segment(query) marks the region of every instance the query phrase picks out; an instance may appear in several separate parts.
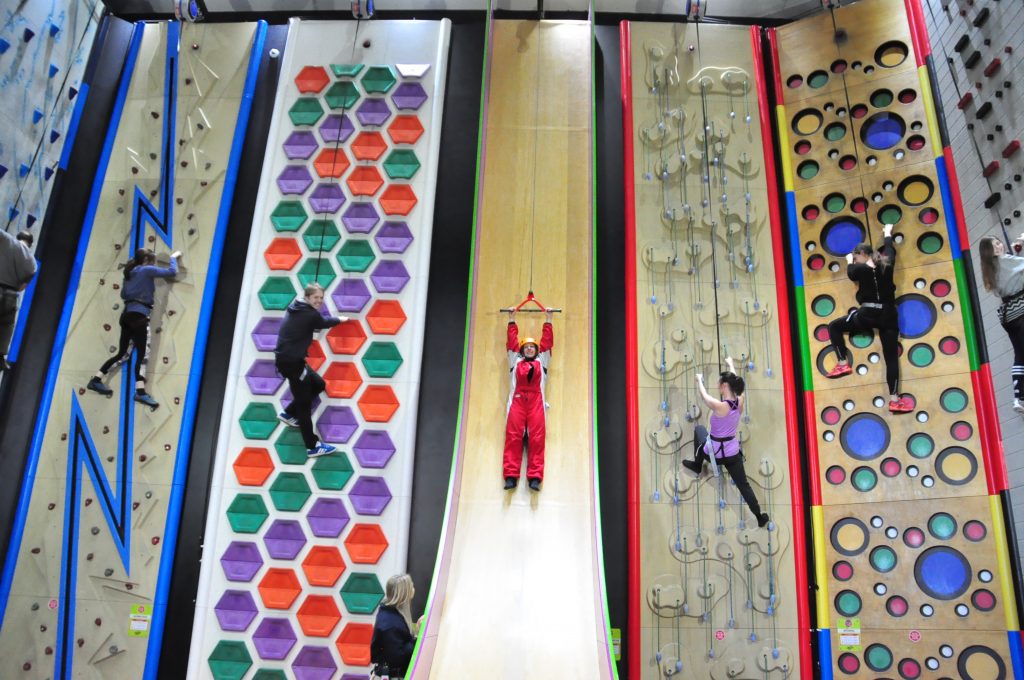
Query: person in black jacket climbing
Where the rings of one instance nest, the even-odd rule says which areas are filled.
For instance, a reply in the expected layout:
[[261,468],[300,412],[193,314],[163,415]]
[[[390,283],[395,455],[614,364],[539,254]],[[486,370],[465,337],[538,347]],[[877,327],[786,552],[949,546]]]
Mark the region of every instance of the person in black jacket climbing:
[[387,677],[391,680],[401,680],[407,673],[422,618],[413,623],[411,617],[410,604],[416,592],[411,577],[407,574],[391,576],[386,584],[385,597],[378,611],[374,626],[371,642],[371,662],[374,666],[374,677]]
[[882,346],[882,351],[886,366],[886,380],[890,395],[889,410],[893,413],[905,413],[913,410],[913,400],[899,394],[899,329],[894,272],[896,253],[891,235],[893,226],[887,223],[883,228],[884,244],[877,252],[870,243],[859,244],[847,258],[847,275],[858,287],[856,299],[860,306],[844,317],[833,321],[828,325],[829,338],[839,361],[827,375],[831,379],[851,374],[850,357],[843,334],[877,330]]
[[320,330],[333,327],[350,319],[346,317],[325,317],[319,312],[324,300],[324,288],[317,283],[311,283],[304,288],[304,299],[296,299],[288,307],[279,331],[275,352],[275,362],[278,372],[288,381],[293,397],[292,402],[277,417],[288,426],[299,427],[309,458],[330,454],[337,449],[333,446],[320,442],[314,432],[312,422],[312,403],[326,387],[325,382],[305,361],[314,333]]

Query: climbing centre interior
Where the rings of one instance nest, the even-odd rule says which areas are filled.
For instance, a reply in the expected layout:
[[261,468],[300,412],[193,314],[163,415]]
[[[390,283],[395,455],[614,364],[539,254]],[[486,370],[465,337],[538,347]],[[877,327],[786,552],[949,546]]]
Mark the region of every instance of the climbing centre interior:
[[[1024,605],[1024,372],[1008,312],[1015,302],[985,289],[986,237],[1012,248],[1024,235],[1024,77],[1024,4],[1010,0],[386,0],[25,0],[0,7],[0,210],[8,248],[26,248],[38,265],[32,280],[0,283],[18,309],[0,379],[0,680],[368,680],[375,677],[374,624],[393,575],[411,575],[415,645],[403,678],[442,680],[873,679],[1024,680],[1020,614]],[[279,336],[312,283],[324,288],[322,315],[343,320],[313,336],[305,363],[326,385],[310,406],[315,437],[336,450],[317,456],[286,416],[306,401],[275,360]],[[90,379],[117,347],[129,303],[125,265],[141,247],[178,273],[155,282],[146,343],[104,378],[112,394],[97,394]],[[852,330],[846,359],[833,343],[836,321],[885,307],[899,339],[894,358],[885,353],[882,326]],[[522,435],[525,453],[542,441],[545,470],[507,478],[501,452]],[[514,431],[510,423],[539,366],[540,419]],[[746,387],[741,401],[717,390],[730,362]],[[710,422],[707,465],[694,474],[695,440]],[[863,243],[893,246],[896,260],[856,254]],[[891,266],[896,302],[883,302],[878,275]],[[877,299],[849,280],[864,267]],[[138,401],[137,367],[157,408]],[[765,518],[741,495],[742,470]],[[899,360],[898,390],[887,385],[887,368]],[[525,344],[506,344],[511,318]],[[725,436],[718,407],[737,419]]]

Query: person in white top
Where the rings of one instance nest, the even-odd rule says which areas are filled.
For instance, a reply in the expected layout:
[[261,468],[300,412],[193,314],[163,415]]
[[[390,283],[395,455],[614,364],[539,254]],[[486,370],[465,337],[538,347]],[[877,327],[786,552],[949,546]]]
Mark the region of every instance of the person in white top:
[[1001,240],[995,237],[984,237],[979,242],[979,252],[983,285],[985,289],[1001,297],[1002,303],[998,310],[999,320],[1009,337],[1014,353],[1013,365],[1011,371],[1014,394],[1013,410],[1024,415],[1024,258],[1020,254],[1024,241],[1024,233],[1008,249]]

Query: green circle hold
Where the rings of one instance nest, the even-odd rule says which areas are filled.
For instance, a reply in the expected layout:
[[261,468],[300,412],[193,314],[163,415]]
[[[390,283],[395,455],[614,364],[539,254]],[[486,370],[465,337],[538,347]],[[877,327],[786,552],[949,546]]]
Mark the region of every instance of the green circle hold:
[[823,295],[814,299],[812,303],[812,309],[815,314],[820,317],[825,317],[831,315],[835,310],[835,301],[829,296]]
[[862,604],[861,599],[858,594],[850,590],[846,590],[839,593],[835,602],[836,608],[839,613],[844,616],[854,616],[861,610]]
[[879,108],[889,106],[893,100],[893,95],[891,91],[883,89],[880,89],[871,94],[870,99],[872,106]]
[[918,433],[910,437],[907,444],[908,452],[915,458],[921,459],[926,458],[932,454],[934,450],[934,442],[928,434]]
[[936,234],[930,233],[925,235],[920,239],[918,244],[921,251],[926,254],[935,254],[942,248],[942,239]]
[[826,197],[824,204],[826,210],[831,213],[838,213],[845,207],[846,203],[845,197],[840,194],[832,194]]
[[940,404],[945,411],[952,413],[958,413],[962,411],[967,407],[968,399],[966,393],[962,390],[958,388],[951,388],[944,391],[940,398]]
[[892,653],[886,646],[879,644],[872,644],[866,649],[865,656],[865,662],[870,669],[874,671],[880,672],[888,670],[891,666],[893,662],[893,657]]
[[899,207],[892,205],[884,207],[879,213],[879,219],[885,224],[895,224],[899,222],[902,216],[902,212]]
[[801,178],[806,180],[814,178],[818,174],[819,166],[817,162],[812,160],[802,162],[798,168],[798,174]]
[[897,561],[896,553],[889,546],[880,546],[872,550],[869,559],[871,565],[877,572],[886,573],[895,568]]
[[855,333],[850,336],[850,342],[859,349],[864,349],[870,346],[873,341],[873,335],[869,333]]
[[931,347],[925,344],[919,344],[910,349],[909,356],[909,361],[916,367],[924,367],[928,366],[934,361],[935,353]]
[[858,490],[864,492],[872,490],[877,485],[877,474],[871,468],[861,467],[854,471],[851,477],[851,481],[854,487]]
[[947,540],[955,534],[957,527],[956,521],[950,514],[943,512],[934,514],[929,520],[928,525],[929,532],[935,537],[942,540]]
[[837,141],[843,138],[846,133],[846,127],[841,123],[833,123],[825,127],[824,135],[828,141]]

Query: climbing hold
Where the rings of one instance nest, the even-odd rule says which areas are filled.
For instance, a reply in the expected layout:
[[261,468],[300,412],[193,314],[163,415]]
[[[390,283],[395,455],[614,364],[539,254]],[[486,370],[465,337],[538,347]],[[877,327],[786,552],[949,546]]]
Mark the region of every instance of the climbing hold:
[[61,27],[53,23],[51,23],[49,27],[49,33],[51,37],[56,37],[60,31]]
[[59,71],[59,67],[57,65],[50,63],[48,71],[48,77],[52,79]]
[[12,205],[9,210],[8,215],[9,213],[9,220],[14,220],[20,213],[20,211],[18,210]]
[[51,129],[50,138],[50,143],[54,143],[55,142],[60,138],[60,134],[57,130],[53,129]]
[[6,40],[0,38],[0,55],[4,54],[10,47],[10,43]]
[[73,100],[77,95],[79,91],[78,89],[73,86],[71,86],[68,90],[68,96],[69,100]]
[[37,108],[33,110],[32,118],[33,124],[37,124],[44,116],[43,111]]
[[30,228],[37,220],[38,219],[35,215],[31,214],[28,214],[26,220],[26,227]]
[[6,166],[0,165],[0,178],[1,178],[7,173],[8,169]]
[[19,172],[19,177],[26,177],[30,170],[30,166],[24,163],[20,165]]
[[35,32],[28,28],[25,28],[23,34],[23,41],[27,43],[35,36]]

